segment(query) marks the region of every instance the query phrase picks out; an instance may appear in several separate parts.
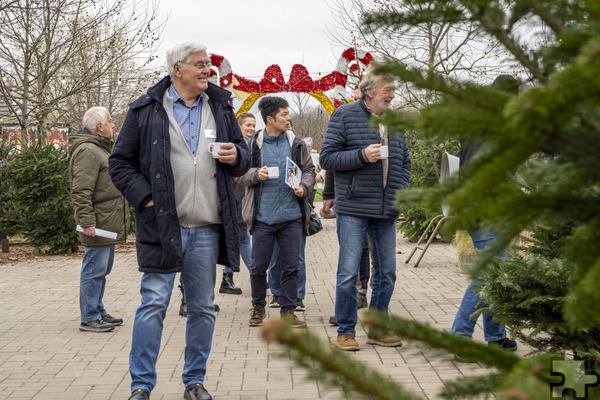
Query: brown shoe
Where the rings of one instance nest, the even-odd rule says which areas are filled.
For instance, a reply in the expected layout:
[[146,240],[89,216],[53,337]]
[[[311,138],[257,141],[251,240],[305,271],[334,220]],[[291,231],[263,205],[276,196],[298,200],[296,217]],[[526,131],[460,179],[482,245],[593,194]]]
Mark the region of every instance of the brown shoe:
[[282,312],[281,314],[281,318],[283,322],[289,325],[294,328],[306,328],[307,326],[306,322],[299,319],[297,317],[294,312],[294,310],[289,310],[291,311]]
[[374,336],[369,335],[367,340],[367,344],[375,345],[385,347],[398,347],[402,346],[402,342],[400,338],[395,336],[389,335],[372,335]]
[[358,343],[353,335],[347,334],[339,334],[337,337],[337,345],[340,350],[349,351],[356,351],[360,350]]
[[264,307],[259,305],[253,305],[253,307],[251,313],[251,317],[249,321],[249,326],[255,327],[260,326],[262,325],[264,320],[266,316],[266,312]]

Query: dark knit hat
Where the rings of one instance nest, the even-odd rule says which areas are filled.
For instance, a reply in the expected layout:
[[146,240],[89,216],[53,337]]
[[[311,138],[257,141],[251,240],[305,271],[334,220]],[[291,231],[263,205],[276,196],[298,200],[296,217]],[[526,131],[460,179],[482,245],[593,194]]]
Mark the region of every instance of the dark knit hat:
[[497,76],[493,83],[492,82],[492,87],[497,88],[511,94],[518,94],[519,90],[520,82],[516,78],[511,75],[505,74]]

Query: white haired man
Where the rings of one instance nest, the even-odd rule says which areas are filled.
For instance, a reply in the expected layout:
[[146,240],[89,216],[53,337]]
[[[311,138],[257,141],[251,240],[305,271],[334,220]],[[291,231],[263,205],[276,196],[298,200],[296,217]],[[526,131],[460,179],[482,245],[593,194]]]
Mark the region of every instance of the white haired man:
[[[84,114],[81,130],[70,137],[70,150],[69,177],[74,214],[76,223],[82,227],[81,241],[84,246],[84,253],[80,278],[80,305],[81,321],[79,329],[85,332],[109,332],[122,323],[124,319],[113,317],[106,312],[103,302],[103,296],[106,286],[106,277],[112,270],[114,257],[115,245],[126,241],[126,227],[129,213],[126,201],[113,184],[108,173],[108,160],[113,141],[113,125],[109,111],[103,107],[92,107]],[[96,235],[96,228],[116,232],[116,239],[105,238]]]
[[[234,192],[233,177],[244,175],[250,164],[249,152],[229,101],[230,92],[208,82],[210,67],[206,46],[193,42],[184,42],[167,51],[167,66],[169,74],[131,105],[110,159],[110,173],[114,183],[136,210],[136,235],[139,270],[143,273],[141,280],[141,304],[136,312],[130,358],[131,400],[147,400],[156,384],[156,362],[159,354],[163,323],[173,290],[176,273],[180,272],[187,305],[186,342],[182,380],[185,387],[184,398],[188,400],[209,400],[213,398],[204,387],[208,356],[211,350],[215,321],[213,302],[217,263],[227,265],[238,272],[240,257],[237,208]],[[221,149],[213,156],[208,150],[217,141]]]

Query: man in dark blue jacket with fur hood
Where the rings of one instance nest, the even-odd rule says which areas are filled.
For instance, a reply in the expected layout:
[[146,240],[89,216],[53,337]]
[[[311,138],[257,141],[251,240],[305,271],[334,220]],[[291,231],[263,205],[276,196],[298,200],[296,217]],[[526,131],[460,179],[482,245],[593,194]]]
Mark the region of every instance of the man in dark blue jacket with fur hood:
[[[376,76],[368,69],[358,86],[363,99],[340,107],[333,114],[329,123],[320,157],[321,166],[325,169],[334,171],[335,183],[335,200],[337,231],[340,248],[337,273],[335,318],[339,326],[337,344],[340,349],[350,351],[360,350],[354,334],[357,320],[356,284],[362,252],[368,233],[371,239],[374,264],[373,286],[370,308],[387,311],[394,289],[396,277],[396,222],[399,212],[395,199],[396,190],[407,187],[409,182],[411,163],[407,144],[403,134],[387,131],[387,126],[370,124],[370,116],[379,114],[389,107],[394,97],[395,86],[393,78],[386,76]],[[396,347],[402,344],[399,338],[371,330],[368,335],[367,343],[387,347]]]
[[[210,66],[206,47],[198,43],[186,42],[177,45],[167,52],[168,75],[131,105],[110,159],[110,175],[115,185],[135,208],[137,253],[140,272],[144,273],[141,279],[141,304],[136,312],[130,358],[130,373],[132,377],[132,400],[147,400],[156,383],[156,361],[159,353],[163,322],[172,292],[176,273],[180,272],[187,303],[186,346],[182,379],[185,386],[184,398],[190,400],[208,400],[213,399],[203,386],[215,323],[213,300],[217,261],[239,271],[239,251],[238,216],[232,177],[242,176],[250,166],[250,155],[229,101],[230,93],[209,82]],[[207,151],[216,142],[220,143],[220,151],[214,155]]]

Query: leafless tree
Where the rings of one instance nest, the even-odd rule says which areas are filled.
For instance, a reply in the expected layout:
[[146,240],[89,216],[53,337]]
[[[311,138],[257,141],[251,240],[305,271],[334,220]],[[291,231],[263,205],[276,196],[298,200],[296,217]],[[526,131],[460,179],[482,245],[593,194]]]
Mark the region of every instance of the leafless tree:
[[292,117],[293,130],[300,138],[313,137],[313,149],[320,150],[325,132],[329,121],[329,116],[325,109],[315,100],[307,94],[294,93],[290,94],[292,106]]
[[[157,0],[149,2],[138,0],[17,0],[0,11],[0,94],[4,99],[12,116],[25,133],[31,123],[39,124],[40,132],[45,132],[49,126],[77,108],[101,103],[110,108],[105,95],[116,102],[117,97],[109,95],[125,88],[117,83],[139,78],[139,70],[144,71],[155,57],[153,51],[162,30],[163,23],[156,22]],[[103,96],[94,98],[90,93],[98,93]],[[44,141],[46,135],[40,135],[40,141]],[[21,143],[27,143],[24,136]]]
[[0,3],[0,13],[12,6],[18,2],[18,0],[9,0],[2,3]]
[[[361,48],[371,52],[377,59],[392,58],[407,64],[441,72],[456,78],[471,78],[487,80],[487,76],[499,73],[500,68],[498,43],[491,40],[473,25],[466,22],[454,25],[425,22],[417,27],[411,27],[401,30],[395,30],[384,27],[374,31],[362,23],[362,17],[368,12],[385,12],[403,10],[417,6],[407,5],[401,0],[327,0],[335,20],[329,31],[331,37],[337,42],[345,46]],[[398,92],[400,99],[398,107],[418,108],[424,103],[434,101],[436,94],[421,92],[407,84],[401,83]]]

